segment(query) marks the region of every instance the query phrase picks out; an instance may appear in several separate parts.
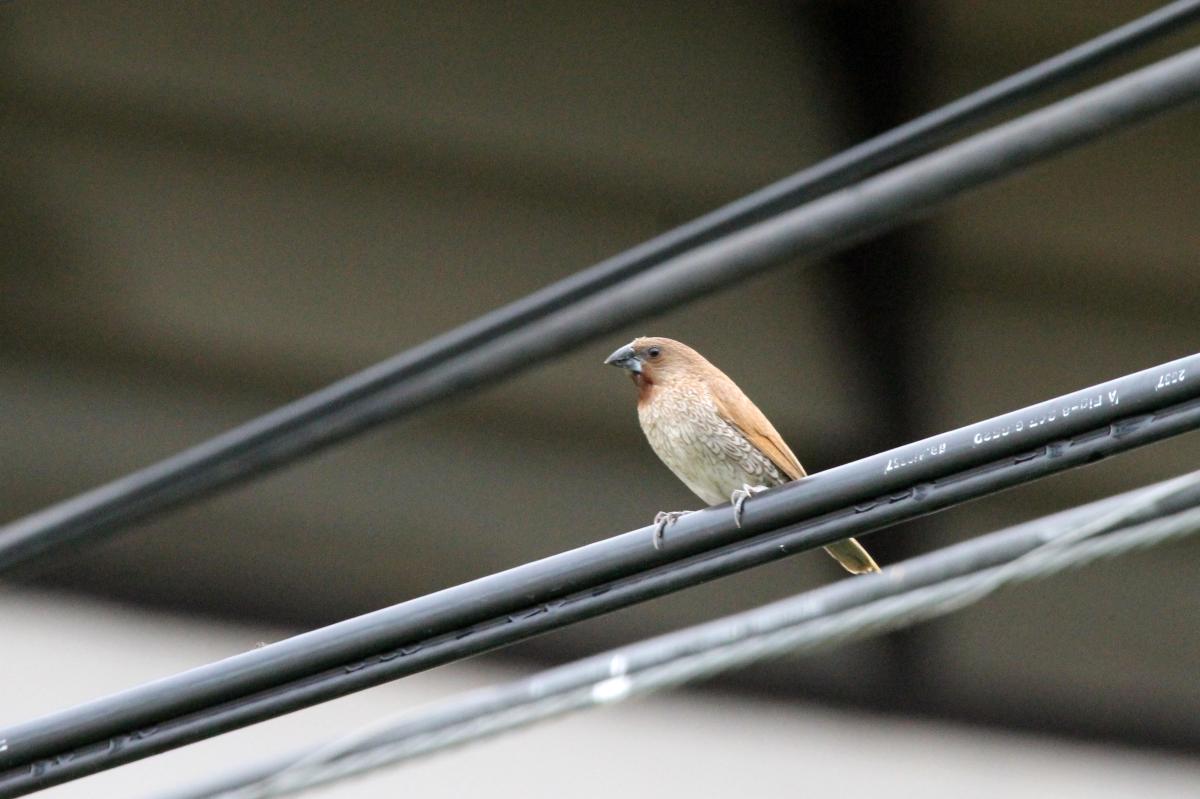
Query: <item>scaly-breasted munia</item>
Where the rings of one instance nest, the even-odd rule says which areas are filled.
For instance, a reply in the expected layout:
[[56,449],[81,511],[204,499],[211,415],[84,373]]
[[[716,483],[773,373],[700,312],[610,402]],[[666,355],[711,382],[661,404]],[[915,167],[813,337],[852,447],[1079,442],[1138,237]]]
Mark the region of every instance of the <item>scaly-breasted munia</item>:
[[[806,472],[771,423],[730,378],[690,347],[665,337],[638,338],[613,353],[604,363],[629,370],[638,391],[638,417],[652,449],[680,480],[707,504],[718,504],[729,498],[734,504],[735,522],[740,525],[743,504],[752,493],[804,477]],[[849,538],[824,547],[845,569],[855,574],[880,570],[874,560],[855,539]],[[656,517],[655,547],[660,546],[665,528],[689,511],[660,512]]]

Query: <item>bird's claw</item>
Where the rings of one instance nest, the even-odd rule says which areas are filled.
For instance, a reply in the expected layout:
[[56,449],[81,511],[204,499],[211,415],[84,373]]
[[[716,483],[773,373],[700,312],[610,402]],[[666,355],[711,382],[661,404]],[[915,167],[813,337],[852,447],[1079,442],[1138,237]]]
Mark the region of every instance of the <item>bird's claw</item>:
[[693,512],[689,510],[680,511],[662,512],[657,513],[654,519],[655,530],[653,540],[654,549],[658,550],[662,548],[664,534],[667,527],[673,524],[680,518]]
[[748,484],[744,484],[742,488],[732,492],[731,497],[734,513],[734,517],[735,525],[740,528],[744,509],[744,504],[749,497],[757,493],[767,490],[767,487],[760,485],[752,486]]

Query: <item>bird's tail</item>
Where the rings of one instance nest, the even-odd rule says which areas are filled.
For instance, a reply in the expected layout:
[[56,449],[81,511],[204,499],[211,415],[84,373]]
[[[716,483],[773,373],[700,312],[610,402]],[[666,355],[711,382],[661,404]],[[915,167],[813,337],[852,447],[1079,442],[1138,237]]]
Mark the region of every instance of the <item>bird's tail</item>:
[[863,546],[852,537],[829,545],[824,548],[839,564],[852,574],[860,574],[880,571],[880,568]]

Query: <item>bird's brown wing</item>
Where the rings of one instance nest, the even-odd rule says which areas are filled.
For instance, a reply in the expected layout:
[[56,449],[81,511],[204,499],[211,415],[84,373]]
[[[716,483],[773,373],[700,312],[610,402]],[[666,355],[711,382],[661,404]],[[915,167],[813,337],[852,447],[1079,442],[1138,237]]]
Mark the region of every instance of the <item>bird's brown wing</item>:
[[[712,389],[719,416],[734,426],[778,468],[793,481],[807,475],[798,460],[766,417],[732,381],[726,378],[712,381]],[[825,546],[826,551],[853,575],[879,571],[879,567],[863,546],[852,537]]]
[[767,418],[732,381],[727,378],[712,381],[712,390],[718,414],[723,420],[734,426],[782,472],[792,481],[807,475],[796,457]]

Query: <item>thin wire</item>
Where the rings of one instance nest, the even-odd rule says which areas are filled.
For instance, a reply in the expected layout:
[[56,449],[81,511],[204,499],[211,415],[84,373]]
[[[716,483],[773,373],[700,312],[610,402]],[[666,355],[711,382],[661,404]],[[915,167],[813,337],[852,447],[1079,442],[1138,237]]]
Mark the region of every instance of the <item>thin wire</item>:
[[[478,357],[513,332],[538,327],[540,337],[554,334],[534,324],[649,272],[672,259],[847,186],[864,177],[930,151],[977,121],[1146,45],[1200,19],[1200,0],[1180,0],[982,89],[486,315],[220,435],[138,471],[0,527],[0,574],[56,547],[91,539],[247,479],[446,397],[503,377],[576,346],[617,326],[588,324],[581,317],[572,336],[554,336],[555,346],[508,361],[501,369],[481,363]],[[623,300],[614,295],[605,303],[619,325],[690,298],[676,292],[664,292],[665,301],[618,315]],[[437,378],[440,368],[471,354],[476,365]]]
[[[806,652],[905,627],[959,610],[1009,585],[1042,579],[1101,560],[1200,532],[1199,472],[1124,496],[1119,504],[1101,503],[1106,510],[1051,533],[1048,527],[1044,542],[1000,565],[911,589],[818,618],[811,618],[809,594],[671,635],[674,640],[692,634],[704,640],[685,654],[635,669],[641,651],[659,646],[658,638],[583,661],[607,660],[618,665],[606,679],[585,678],[546,689],[554,674],[579,668],[575,663],[514,683],[498,693],[528,698],[493,708],[495,689],[449,703],[400,722],[385,720],[319,747],[302,756],[290,756],[289,763],[266,777],[235,787],[186,791],[173,799],[268,799],[298,792],[577,711],[652,693],[787,653]],[[883,581],[906,568],[902,562],[871,579]],[[1128,524],[1149,509],[1164,514],[1136,524]],[[1193,507],[1171,511],[1171,500],[1184,499]],[[724,635],[713,634],[714,627],[725,627]]]

